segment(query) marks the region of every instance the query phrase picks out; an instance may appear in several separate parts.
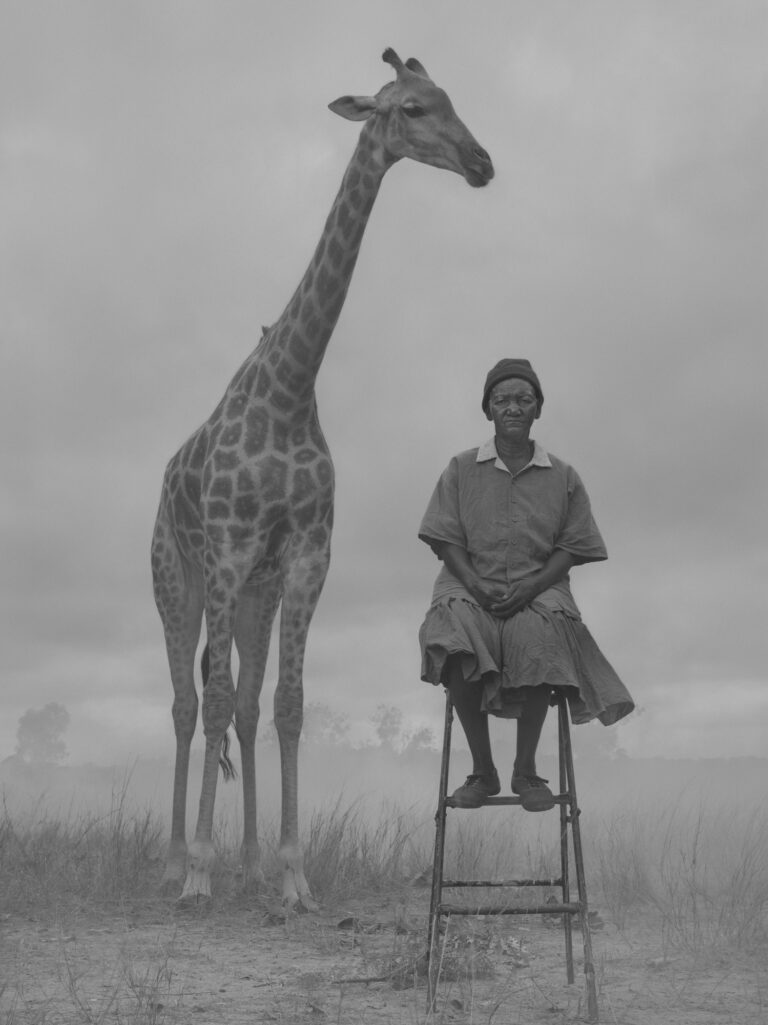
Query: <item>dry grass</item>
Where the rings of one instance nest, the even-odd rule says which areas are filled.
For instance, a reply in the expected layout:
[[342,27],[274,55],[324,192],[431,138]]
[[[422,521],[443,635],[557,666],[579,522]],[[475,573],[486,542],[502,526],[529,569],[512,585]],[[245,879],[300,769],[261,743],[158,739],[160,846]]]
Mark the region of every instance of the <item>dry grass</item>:
[[[0,980],[0,1024],[170,1025],[190,1020],[190,1009],[168,935],[151,950],[121,949],[99,968],[98,990],[66,941],[67,921],[87,911],[128,916],[136,906],[158,908],[156,893],[162,867],[163,824],[150,812],[127,814],[126,789],[114,792],[111,808],[102,815],[74,814],[57,819],[32,809],[23,815],[0,814],[0,901],[5,919],[18,915],[58,927],[56,971],[64,986],[54,998],[47,989],[34,994]],[[615,931],[615,942],[633,946],[636,923],[641,919],[657,936],[658,966],[666,966],[679,956],[703,960],[718,956],[721,967],[734,951],[765,958],[768,946],[768,812],[690,808],[681,801],[651,815],[624,810],[595,825],[583,824],[590,900]],[[300,923],[293,934],[319,956],[342,956],[346,943],[373,978],[388,974],[389,985],[414,988],[408,1025],[425,1023],[419,964],[424,942],[423,921],[424,891],[415,891],[410,883],[431,866],[432,822],[393,808],[376,823],[368,823],[356,807],[337,807],[311,817],[304,837],[308,878],[316,896],[328,907],[341,907],[365,896],[387,910],[385,918],[358,925],[348,935],[333,928],[313,932]],[[575,1010],[562,1007],[534,972],[523,978],[525,955],[507,925],[484,923],[461,936],[451,925],[451,985],[465,1017],[449,1015],[450,999],[430,1021],[518,1021],[504,1015],[505,1002],[544,1001],[560,1007],[558,1021],[574,1020]],[[479,829],[480,819],[469,815],[456,818],[448,850],[447,873],[479,878],[517,877],[558,875],[558,844],[543,833],[520,835],[508,821]],[[227,915],[238,914],[237,838],[231,825],[221,822],[216,835],[221,859],[213,886]],[[509,973],[494,980],[492,995],[478,999],[486,959],[503,950]],[[267,878],[278,879],[276,831],[267,827],[263,846]],[[346,1021],[345,988],[337,989],[337,1004],[322,1004],[325,1020]],[[292,1020],[286,1006],[276,996],[272,1020]],[[604,957],[598,966],[600,980],[610,977],[611,967]],[[609,996],[602,993],[603,1020],[610,1021]],[[417,927],[407,925],[418,905],[423,909]],[[392,931],[400,912],[406,925]],[[537,890],[518,899],[542,899]],[[209,918],[209,929],[225,928]],[[386,929],[392,940],[381,947]]]

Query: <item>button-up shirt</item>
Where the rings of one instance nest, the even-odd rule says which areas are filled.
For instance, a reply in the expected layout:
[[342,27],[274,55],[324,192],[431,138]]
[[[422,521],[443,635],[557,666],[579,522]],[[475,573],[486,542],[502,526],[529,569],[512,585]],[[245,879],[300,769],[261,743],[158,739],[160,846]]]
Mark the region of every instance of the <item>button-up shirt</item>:
[[[541,569],[556,548],[570,553],[577,564],[607,559],[606,547],[593,518],[588,495],[575,469],[546,451],[534,440],[532,460],[513,475],[499,457],[493,438],[478,448],[471,449],[454,456],[438,481],[419,529],[419,537],[428,544],[447,542],[466,550],[478,575],[487,583],[505,592],[511,584]],[[567,576],[537,596],[535,601],[551,609],[579,617]],[[452,596],[473,600],[461,583],[443,565],[434,584],[433,604]]]

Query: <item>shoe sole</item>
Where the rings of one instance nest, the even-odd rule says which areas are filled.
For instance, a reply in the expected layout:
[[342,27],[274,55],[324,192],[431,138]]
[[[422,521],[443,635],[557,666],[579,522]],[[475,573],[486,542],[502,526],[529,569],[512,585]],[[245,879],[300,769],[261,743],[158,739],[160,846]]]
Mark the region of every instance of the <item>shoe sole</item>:
[[525,798],[521,798],[521,805],[523,809],[529,812],[541,812],[550,810],[555,807],[555,803],[554,799],[548,799],[534,803],[532,802],[526,802]]
[[462,798],[451,795],[451,800],[453,803],[453,807],[470,810],[482,807],[489,798],[496,796],[500,793],[501,789],[500,787],[494,794],[486,794],[483,798],[476,802],[474,801],[469,802]]
[[453,808],[456,808],[466,810],[472,810],[477,809],[483,806],[485,802],[484,800],[478,803],[468,803],[458,799],[451,798]]
[[531,812],[539,812],[551,810],[555,805],[554,795],[549,791],[545,794],[542,788],[535,788],[525,791],[522,795],[512,786],[512,792],[521,798],[521,805],[524,810]]

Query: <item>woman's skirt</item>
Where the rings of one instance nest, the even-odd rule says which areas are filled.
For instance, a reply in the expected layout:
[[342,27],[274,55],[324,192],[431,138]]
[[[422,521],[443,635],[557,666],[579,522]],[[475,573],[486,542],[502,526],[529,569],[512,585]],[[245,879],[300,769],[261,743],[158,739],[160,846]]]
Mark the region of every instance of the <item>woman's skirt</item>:
[[605,725],[613,724],[633,710],[635,702],[581,620],[560,611],[553,611],[535,602],[508,619],[499,619],[472,602],[454,596],[430,607],[419,633],[422,656],[422,679],[435,685],[447,683],[446,662],[458,657],[465,681],[476,682],[483,687],[482,709],[487,713],[506,718],[519,718],[526,695],[519,688],[547,685],[565,691],[572,721],[577,725],[597,718]]

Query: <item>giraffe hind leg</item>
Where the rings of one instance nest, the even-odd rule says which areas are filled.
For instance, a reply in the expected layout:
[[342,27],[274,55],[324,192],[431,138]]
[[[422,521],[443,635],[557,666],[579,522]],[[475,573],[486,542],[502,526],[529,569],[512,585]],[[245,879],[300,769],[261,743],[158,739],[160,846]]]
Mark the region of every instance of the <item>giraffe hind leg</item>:
[[244,888],[249,892],[262,890],[265,882],[262,870],[257,825],[257,802],[255,760],[255,741],[259,718],[259,702],[269,648],[271,629],[281,595],[281,579],[276,576],[245,591],[241,596],[235,623],[235,640],[240,662],[236,694],[235,724],[241,752],[243,799],[243,833],[241,856]]
[[[231,744],[229,731],[227,731],[222,742],[221,752],[219,758],[219,765],[225,782],[229,782],[237,779],[237,772],[229,754]],[[208,681],[210,662],[209,646],[206,644],[202,654],[200,663],[203,689],[204,689]]]
[[155,600],[163,623],[167,655],[174,695],[172,712],[176,744],[170,841],[167,849],[161,887],[162,892],[172,894],[179,892],[185,876],[187,855],[186,832],[186,805],[191,744],[197,722],[198,700],[194,679],[195,654],[199,638],[203,606],[202,580],[186,571],[171,531],[167,529],[163,518],[159,515],[153,540],[152,559]]

